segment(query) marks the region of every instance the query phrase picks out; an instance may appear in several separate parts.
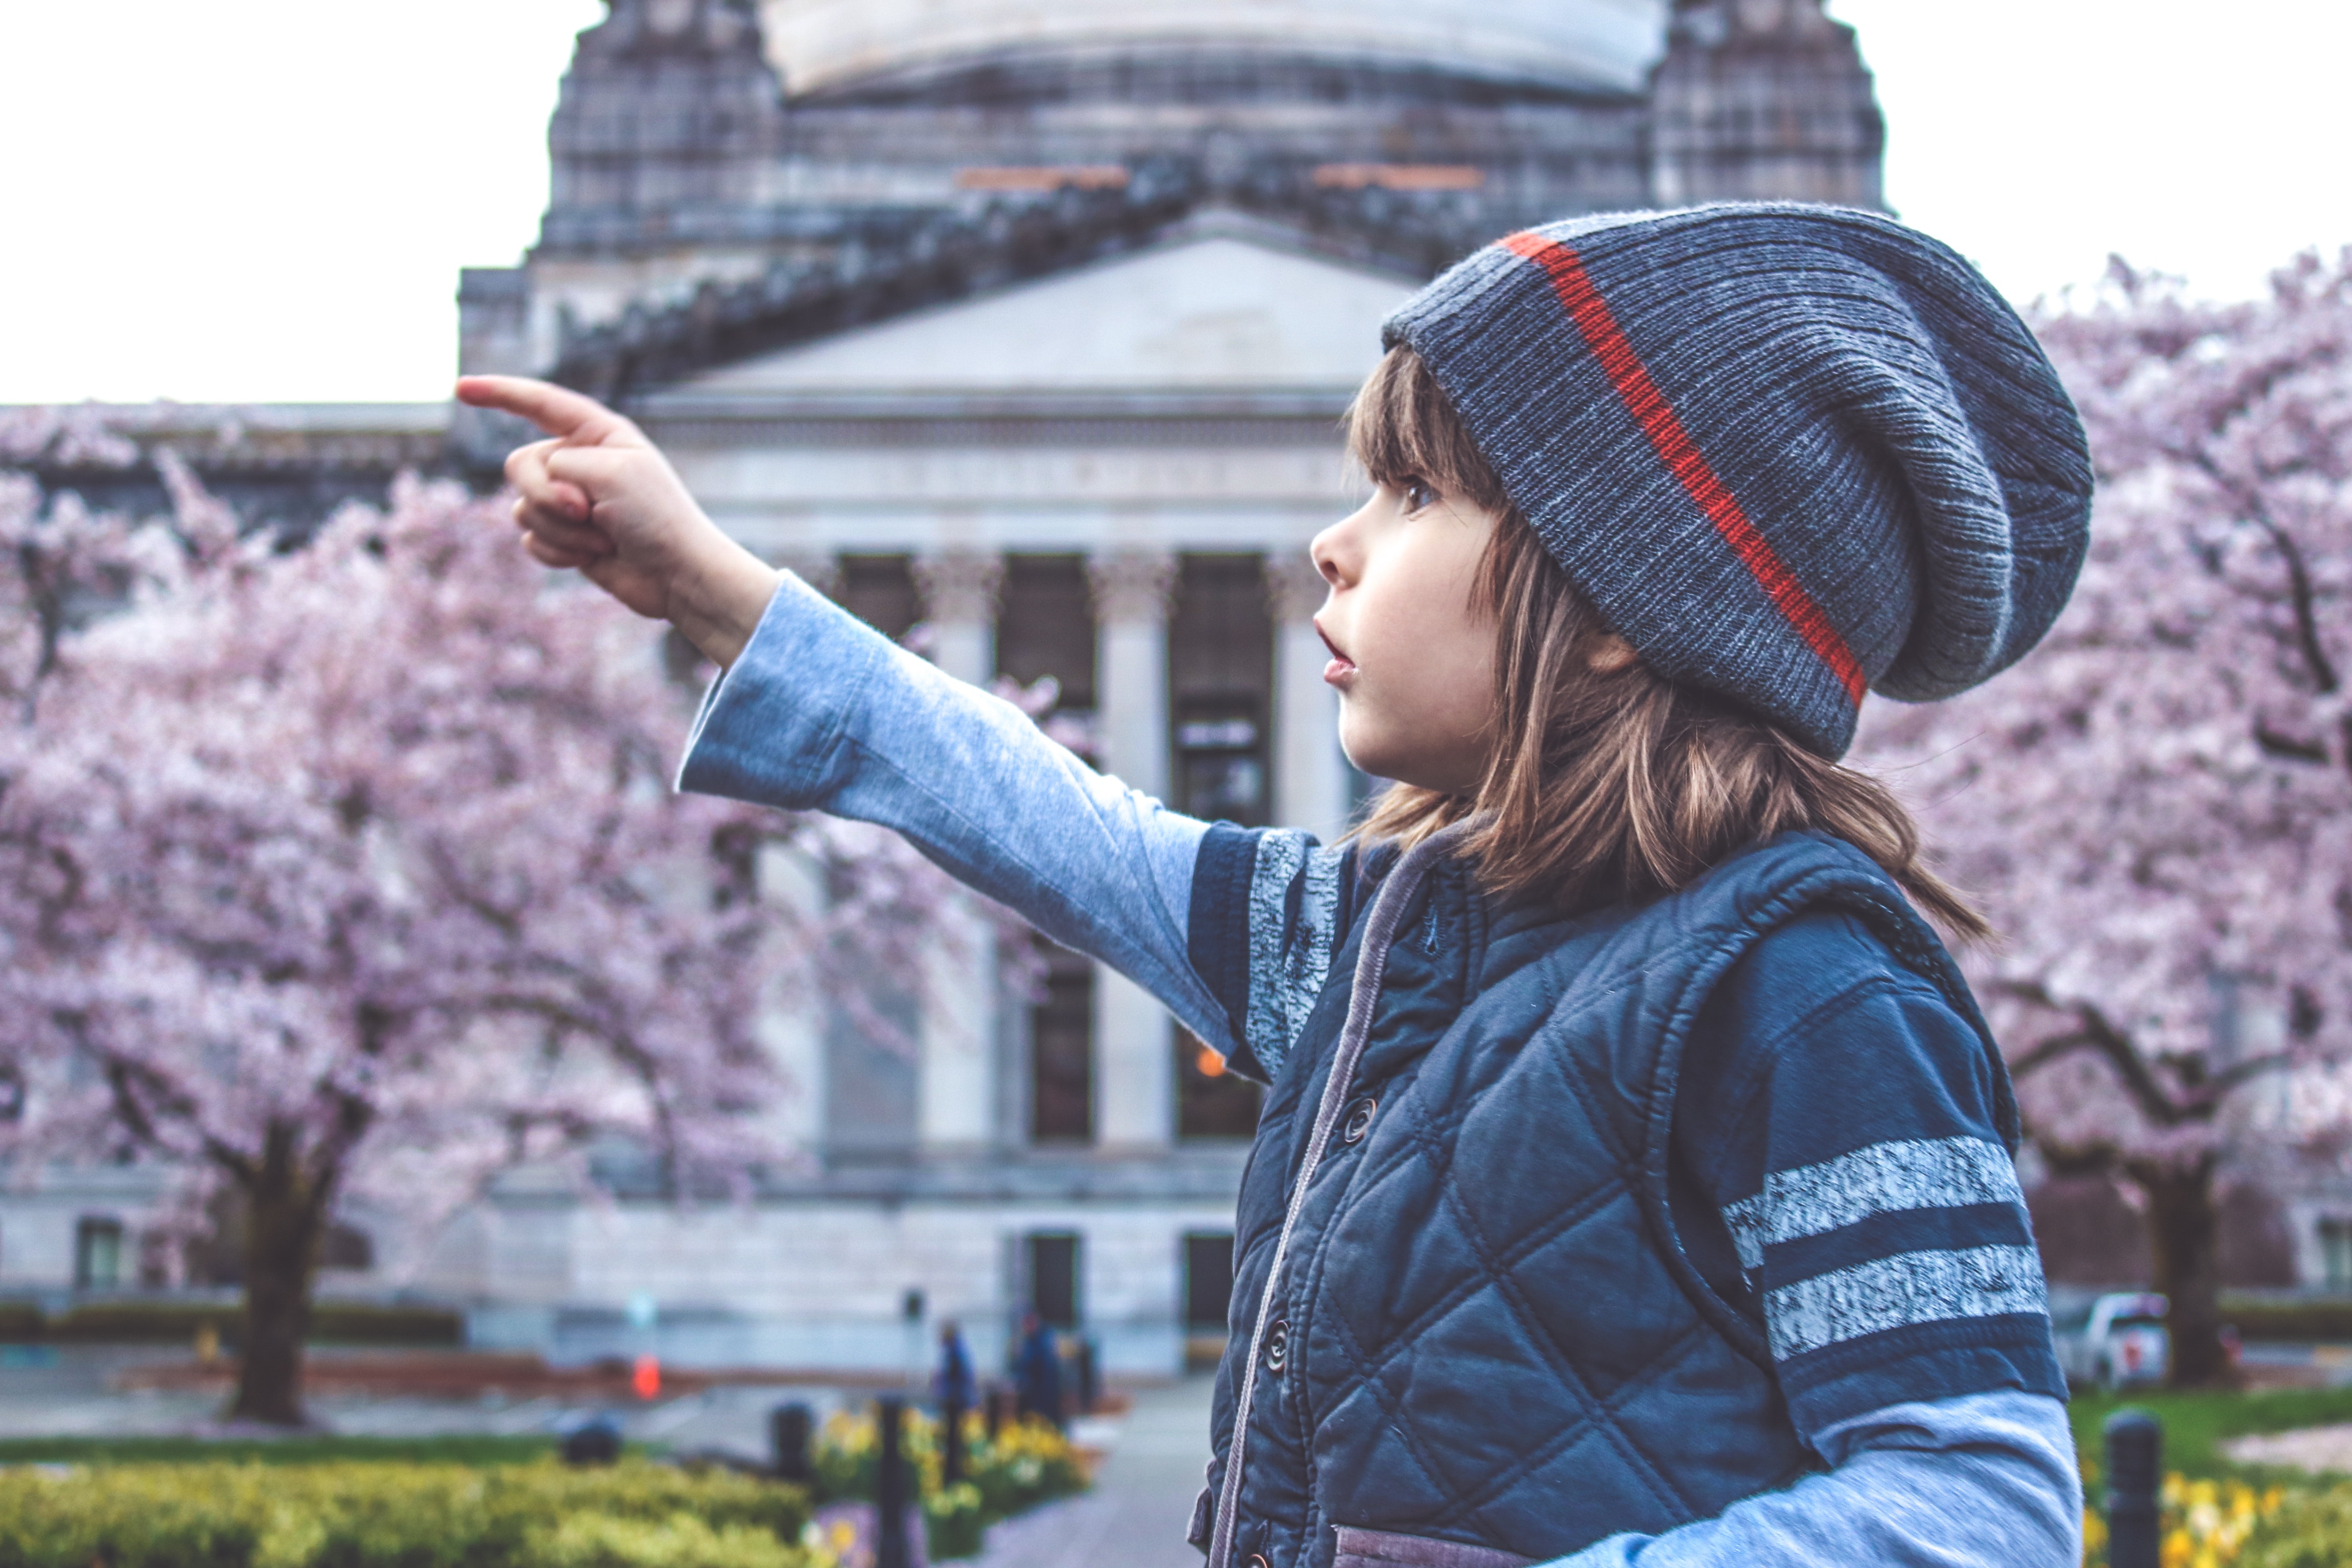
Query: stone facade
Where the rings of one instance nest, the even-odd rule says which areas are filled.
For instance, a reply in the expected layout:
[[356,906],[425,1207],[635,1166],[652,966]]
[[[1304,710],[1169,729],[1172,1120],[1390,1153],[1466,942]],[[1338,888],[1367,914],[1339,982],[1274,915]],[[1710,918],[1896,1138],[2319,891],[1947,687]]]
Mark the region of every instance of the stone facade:
[[[893,7],[770,0],[771,41],[751,6],[728,0],[614,0],[612,18],[583,35],[551,132],[554,190],[539,244],[521,269],[469,269],[460,289],[468,368],[548,371],[613,395],[673,381],[697,369],[1152,244],[1169,225],[1208,208],[1257,215],[1331,255],[1419,277],[1510,228],[1580,212],[1757,195],[1878,204],[1882,122],[1851,30],[1826,18],[1819,0],[1596,0],[1547,6],[1470,7],[1310,5],[1270,10],[1231,4],[1177,7],[1189,25],[1088,0],[1021,7],[1019,25],[971,5],[962,51],[940,49],[938,8],[922,11],[890,46],[881,20]],[[815,57],[807,90],[793,90],[796,38]]]
[[[922,624],[919,647],[963,679],[1055,680],[1062,717],[1118,776],[1198,814],[1341,831],[1362,787],[1337,749],[1307,542],[1350,501],[1338,422],[1378,352],[1378,321],[1440,266],[1516,226],[1580,212],[1751,195],[1877,204],[1881,122],[1853,35],[1810,0],[1306,0],[1275,8],[1246,0],[967,0],[952,9],[895,0],[612,0],[609,19],[583,34],[551,131],[554,184],[539,242],[519,267],[467,269],[457,298],[464,368],[547,374],[622,403],[663,445],[721,525],[897,637]],[[629,1302],[656,1301],[663,1349],[691,1361],[887,1368],[910,1354],[907,1314],[959,1316],[982,1346],[1024,1299],[1082,1321],[1116,1372],[1168,1374],[1218,1326],[1221,1258],[1255,1101],[1129,982],[1065,954],[1051,964],[1042,1002],[1008,995],[982,941],[940,958],[913,1062],[824,1019],[776,1018],[770,1037],[803,1091],[776,1123],[811,1159],[745,1208],[689,1214],[634,1192],[624,1172],[601,1206],[519,1175],[423,1252],[378,1258],[376,1284],[404,1279],[477,1305],[479,1338],[585,1356],[629,1348]],[[293,465],[328,486],[344,468],[373,483],[383,458],[493,478],[513,430],[439,408],[347,417],[288,409],[268,427],[314,426]],[[13,1253],[20,1211],[0,1199],[0,1280],[55,1276],[52,1241]],[[133,1197],[91,1191],[56,1214],[136,1220]]]

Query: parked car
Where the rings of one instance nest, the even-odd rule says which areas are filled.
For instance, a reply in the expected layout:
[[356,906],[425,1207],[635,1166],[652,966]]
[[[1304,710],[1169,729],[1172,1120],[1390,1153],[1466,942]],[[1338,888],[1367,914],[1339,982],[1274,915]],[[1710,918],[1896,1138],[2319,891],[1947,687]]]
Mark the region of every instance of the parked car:
[[2164,1295],[2140,1292],[2113,1292],[2089,1297],[2053,1313],[2054,1344],[2060,1365],[2070,1384],[2110,1389],[2162,1383],[2168,1373],[2171,1346],[2165,1320],[2168,1305]]

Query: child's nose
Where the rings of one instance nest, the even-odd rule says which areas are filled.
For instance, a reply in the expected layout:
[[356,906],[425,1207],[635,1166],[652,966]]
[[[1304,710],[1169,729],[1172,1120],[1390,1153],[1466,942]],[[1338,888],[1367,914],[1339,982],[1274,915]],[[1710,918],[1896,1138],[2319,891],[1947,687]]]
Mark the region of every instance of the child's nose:
[[1309,556],[1325,581],[1335,588],[1344,585],[1347,574],[1344,564],[1345,548],[1344,530],[1346,525],[1342,522],[1334,524],[1318,532],[1309,543]]

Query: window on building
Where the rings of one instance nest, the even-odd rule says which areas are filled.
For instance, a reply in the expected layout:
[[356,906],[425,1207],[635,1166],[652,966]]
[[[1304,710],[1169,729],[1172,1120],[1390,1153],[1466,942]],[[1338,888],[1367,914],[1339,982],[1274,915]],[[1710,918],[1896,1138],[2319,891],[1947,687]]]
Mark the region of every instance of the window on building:
[[1097,706],[1097,630],[1084,559],[1076,555],[1012,555],[1005,558],[995,639],[997,672],[1026,686],[1050,676],[1058,685],[1057,710],[1066,713],[1090,713]]
[[[919,1139],[919,1070],[917,1060],[923,1029],[919,999],[903,976],[875,969],[856,977],[865,993],[861,1008],[838,1004],[828,1010],[824,1034],[824,1128],[828,1156],[851,1160],[893,1161],[909,1154]],[[847,885],[830,886],[827,896],[838,900],[854,896]]]
[[2317,1230],[2325,1283],[2329,1289],[2336,1291],[2352,1291],[2352,1219],[2325,1218],[2318,1222]]
[[1255,1133],[1262,1093],[1258,1086],[1226,1071],[1223,1059],[1190,1031],[1179,1027],[1175,1032],[1178,1096],[1178,1137],[1186,1140],[1247,1139]]
[[827,1152],[837,1157],[895,1159],[910,1152],[919,1136],[919,1071],[913,1048],[922,1028],[916,997],[877,976],[866,1000],[879,1020],[897,1033],[897,1038],[880,1037],[845,1006],[832,1011],[825,1037],[824,1124]]
[[1072,1233],[1035,1233],[1025,1239],[1027,1299],[1046,1324],[1063,1330],[1076,1330],[1080,1321],[1079,1282],[1080,1237]]
[[1271,818],[1267,726],[1271,710],[1274,639],[1261,555],[1190,555],[1183,557],[1167,637],[1172,725],[1173,792],[1179,809],[1196,816],[1260,826]]
[[120,1287],[123,1279],[124,1227],[119,1220],[110,1218],[85,1217],[77,1224],[75,1256],[75,1286],[81,1289],[107,1289]]
[[1223,1332],[1228,1328],[1228,1310],[1234,1284],[1234,1233],[1226,1232],[1188,1234],[1183,1237],[1184,1325],[1192,1332]]
[[911,557],[902,554],[884,555],[848,555],[839,558],[835,597],[839,604],[894,641],[903,638],[921,616],[921,603],[913,575]]
[[1090,961],[1059,947],[1048,946],[1042,997],[1030,1009],[1030,1131],[1033,1141],[1092,1142],[1094,1131],[1093,1091],[1093,1014],[1095,974]]

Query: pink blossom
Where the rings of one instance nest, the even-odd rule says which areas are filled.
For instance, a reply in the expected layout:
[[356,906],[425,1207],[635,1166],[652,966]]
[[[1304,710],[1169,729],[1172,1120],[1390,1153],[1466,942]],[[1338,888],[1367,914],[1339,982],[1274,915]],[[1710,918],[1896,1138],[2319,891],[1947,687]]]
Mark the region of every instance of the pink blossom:
[[[657,1155],[681,1192],[742,1189],[759,1165],[793,1157],[764,1140],[761,1110],[788,1089],[755,1027],[775,1007],[866,1006],[876,978],[919,975],[947,890],[941,875],[888,836],[670,791],[690,700],[661,677],[656,632],[592,591],[550,577],[520,554],[502,508],[448,487],[402,481],[385,510],[349,509],[299,551],[247,536],[184,469],[171,468],[177,547],[0,477],[0,546],[47,575],[0,574],[7,617],[5,685],[26,721],[0,730],[0,933],[10,977],[0,1024],[25,1109],[0,1135],[20,1155],[161,1158],[204,1183],[248,1180],[272,1135],[292,1140],[312,1184],[423,1220],[446,1212],[513,1162],[566,1157],[617,1134]],[[761,858],[781,849],[814,863],[833,897],[797,901],[761,885]],[[115,605],[78,631],[66,616],[44,632],[31,605],[79,595]]]
[[1913,796],[1949,874],[1981,900],[2005,941],[1972,962],[1973,977],[2011,1062],[2029,1134],[2063,1167],[2117,1171],[2145,1197],[2189,1379],[2219,1374],[2212,1183],[2225,1150],[2249,1160],[2336,1155],[2352,1128],[2343,1071],[2352,1061],[2352,737],[2346,683],[2352,648],[2352,251],[2330,264],[2308,255],[2279,274],[2266,300],[2225,306],[2191,301],[2176,281],[2115,266],[2098,291],[2038,323],[2088,426],[2100,483],[2090,553],[2072,604],[2043,645],[2018,668],[1958,700],[1926,708],[1874,708],[1856,754]]

